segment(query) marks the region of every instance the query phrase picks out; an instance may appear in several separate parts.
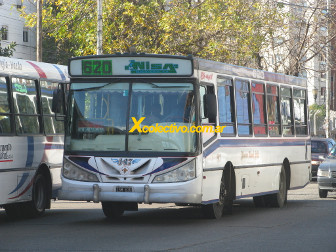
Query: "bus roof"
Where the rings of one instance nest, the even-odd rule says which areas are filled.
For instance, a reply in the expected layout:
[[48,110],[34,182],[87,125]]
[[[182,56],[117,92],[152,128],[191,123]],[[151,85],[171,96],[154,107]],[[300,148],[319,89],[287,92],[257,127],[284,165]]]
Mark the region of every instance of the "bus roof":
[[28,60],[18,59],[14,58],[0,57],[0,76],[10,75],[14,75],[18,77],[26,77],[30,79],[32,78],[41,79],[46,79],[50,81],[65,82],[69,80],[67,68],[66,66],[62,65],[53,64]]
[[226,75],[231,75],[240,77],[244,77],[268,82],[272,82],[281,83],[306,87],[307,83],[306,78],[299,77],[293,76],[261,70],[238,66],[219,62],[201,59],[196,57],[193,64],[200,70],[218,73],[217,77],[220,77],[220,74],[223,74],[223,78]]
[[126,53],[124,54],[118,53],[109,55],[94,55],[71,58],[69,61],[69,75],[72,77],[137,77],[141,76],[152,77],[189,77],[193,76],[195,70],[207,71],[217,73],[217,77],[220,77],[220,74],[243,77],[260,80],[301,86],[306,87],[306,78],[292,76],[239,66],[203,59],[191,56],[166,55],[138,53]]

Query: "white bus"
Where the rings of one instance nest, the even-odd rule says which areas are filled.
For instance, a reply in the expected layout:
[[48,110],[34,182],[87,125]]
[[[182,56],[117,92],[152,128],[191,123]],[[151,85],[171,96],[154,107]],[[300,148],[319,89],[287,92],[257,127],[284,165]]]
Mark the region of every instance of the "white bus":
[[[225,211],[230,212],[234,200],[252,196],[257,206],[281,207],[287,203],[287,189],[303,188],[309,181],[310,167],[310,141],[308,123],[306,79],[299,78],[190,57],[141,54],[118,54],[114,55],[78,57],[69,60],[70,86],[65,134],[65,146],[62,173],[62,187],[59,193],[59,199],[70,200],[101,202],[104,214],[108,217],[118,217],[128,210],[137,210],[139,203],[169,203],[197,205],[202,206],[205,216],[219,219]],[[221,132],[208,130],[202,133],[198,126],[208,126],[213,129],[220,126]]]
[[60,174],[62,164],[64,141],[64,122],[55,120],[55,115],[51,110],[53,91],[58,89],[59,83],[67,83],[69,80],[66,66],[50,64],[19,59],[0,57],[0,207],[4,208],[9,217],[32,217],[42,215],[46,208],[50,208],[50,199],[56,197],[61,183]]

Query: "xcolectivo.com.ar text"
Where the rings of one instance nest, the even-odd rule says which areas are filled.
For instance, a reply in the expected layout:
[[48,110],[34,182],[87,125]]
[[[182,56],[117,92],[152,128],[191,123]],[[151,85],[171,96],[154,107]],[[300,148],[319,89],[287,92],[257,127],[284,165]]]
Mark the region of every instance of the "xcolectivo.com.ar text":
[[221,133],[226,126],[217,126],[215,127],[210,125],[196,126],[189,126],[191,127],[183,126],[176,126],[176,123],[172,123],[171,125],[167,126],[159,126],[157,122],[154,127],[154,125],[148,126],[146,125],[141,127],[141,123],[145,120],[145,117],[142,117],[137,121],[135,117],[132,117],[133,123],[134,121],[134,126],[130,129],[130,133],[134,132],[136,130],[141,133],[177,133],[181,132],[184,133],[205,133],[203,132],[212,133]]

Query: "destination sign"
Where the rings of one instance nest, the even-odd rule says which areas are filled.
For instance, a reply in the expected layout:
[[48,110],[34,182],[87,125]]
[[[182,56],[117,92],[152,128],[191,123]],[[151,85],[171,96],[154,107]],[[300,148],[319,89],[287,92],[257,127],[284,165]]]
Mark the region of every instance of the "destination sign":
[[176,57],[117,57],[100,57],[95,57],[72,59],[71,58],[69,68],[70,76],[74,77],[78,76],[97,77],[120,76],[191,76],[193,73],[192,59]]

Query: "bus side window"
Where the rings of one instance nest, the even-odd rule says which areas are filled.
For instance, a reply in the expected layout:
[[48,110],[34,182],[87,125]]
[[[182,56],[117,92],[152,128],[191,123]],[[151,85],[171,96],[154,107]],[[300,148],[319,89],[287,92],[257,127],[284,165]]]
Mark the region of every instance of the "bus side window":
[[200,101],[201,118],[201,122],[202,126],[207,126],[207,128],[202,132],[202,136],[203,142],[204,144],[210,140],[211,138],[215,136],[214,129],[216,125],[216,123],[210,123],[208,118],[205,117],[204,106],[204,95],[207,94],[213,94],[214,92],[214,87],[209,85],[204,85],[200,86],[200,95],[201,103]]
[[288,136],[293,135],[294,133],[293,115],[292,106],[292,98],[291,89],[289,88],[281,87],[281,98],[280,105],[281,113],[281,117],[283,128],[283,135]]
[[218,105],[219,125],[221,126],[225,126],[221,132],[222,137],[223,136],[227,135],[235,135],[235,122],[234,101],[232,79],[223,78],[219,78],[217,79],[218,89],[217,91],[218,95]]
[[252,103],[253,121],[254,125],[253,129],[254,131],[254,135],[258,136],[259,135],[266,135],[267,133],[266,117],[265,100],[264,84],[262,83],[256,83],[252,82],[251,89],[252,87]]
[[274,85],[267,84],[267,109],[268,119],[269,135],[272,136],[276,136],[280,135],[280,129],[279,108],[279,95],[278,86]]
[[12,84],[14,104],[16,131],[19,134],[36,134],[40,133],[39,114],[37,102],[37,98],[36,85],[35,81],[26,79],[18,78],[12,78]]
[[11,119],[9,101],[8,89],[8,85],[5,77],[0,77],[0,134],[8,134],[12,132],[11,128]]
[[238,135],[243,136],[250,135],[252,134],[251,125],[251,120],[250,99],[250,95],[249,82],[246,80],[242,80],[236,79],[235,82],[236,96],[235,94],[236,103],[237,119],[238,131]]
[[301,89],[293,89],[294,110],[295,122],[295,129],[296,135],[307,135],[307,127],[306,98],[306,91]]

